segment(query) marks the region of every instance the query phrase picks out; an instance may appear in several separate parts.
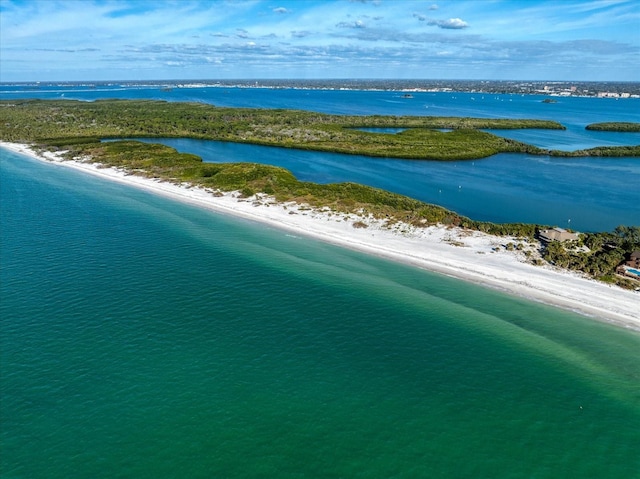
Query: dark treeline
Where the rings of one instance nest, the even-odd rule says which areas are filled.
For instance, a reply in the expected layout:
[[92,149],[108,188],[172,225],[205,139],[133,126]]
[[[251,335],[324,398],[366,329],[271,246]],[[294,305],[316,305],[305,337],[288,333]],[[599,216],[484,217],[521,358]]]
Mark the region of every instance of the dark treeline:
[[[487,157],[499,153],[524,153],[540,155],[552,152],[525,143],[500,137],[479,129],[516,129],[529,128],[564,129],[560,123],[545,120],[396,116],[373,115],[369,116],[332,115],[311,112],[276,109],[221,108],[206,104],[132,100],[108,100],[91,102],[30,100],[32,101],[0,101],[0,137],[12,141],[37,141],[54,138],[96,137],[101,138],[144,137],[174,137],[206,139],[379,157],[436,160],[463,160]],[[583,150],[579,155],[640,156],[640,146],[634,147],[609,147],[605,150]],[[406,128],[403,132],[395,135],[375,133],[358,130],[365,127]],[[572,152],[554,152],[554,155],[573,156]],[[439,129],[453,130],[444,132]]]
[[[546,261],[563,268],[580,271],[600,280],[618,284],[630,288],[638,288],[638,282],[622,278],[615,274],[616,268],[629,257],[632,252],[640,250],[640,226],[624,226],[620,225],[612,232],[582,233],[577,243],[573,245],[565,245],[559,242],[552,242],[547,245],[543,253],[543,257]],[[588,250],[583,250],[580,246],[586,246]]]
[[[503,138],[478,130],[496,128],[563,128],[559,123],[543,120],[521,120],[436,117],[380,116],[346,116],[277,109],[218,108],[211,105],[192,103],[170,103],[158,101],[126,101],[110,100],[91,102],[34,100],[22,102],[0,102],[0,136],[11,141],[28,141],[52,138],[93,137],[106,138],[137,137],[183,137],[259,144],[264,145],[371,156],[441,160],[474,159],[488,156],[501,152],[516,152],[539,153],[539,148]],[[398,136],[359,131],[360,127],[399,127],[409,129]],[[450,129],[455,131],[443,132],[436,129]]]
[[640,132],[640,123],[628,122],[605,122],[601,123],[596,123],[585,126],[587,130],[602,131],[629,132]]

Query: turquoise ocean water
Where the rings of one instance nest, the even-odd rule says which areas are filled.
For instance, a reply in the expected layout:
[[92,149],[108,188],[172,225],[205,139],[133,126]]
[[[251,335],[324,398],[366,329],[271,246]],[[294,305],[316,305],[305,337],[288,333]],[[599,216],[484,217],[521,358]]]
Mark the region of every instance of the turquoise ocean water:
[[0,314],[2,355],[1,460],[2,478],[182,477],[227,478],[302,477],[537,477],[640,478],[640,336],[596,321],[458,281],[195,208],[3,151],[1,164],[1,239]]
[[[640,478],[640,335],[547,306],[227,216],[220,215],[0,150],[0,476],[8,478],[182,477],[223,478]],[[35,93],[3,86],[0,98],[42,97],[90,99],[116,97],[206,101],[220,105],[301,108],[339,113],[441,114],[475,116],[551,117],[568,125],[565,133],[514,132],[541,146],[574,148],[604,144],[637,144],[637,136],[586,134],[583,125],[596,121],[638,121],[637,102],[569,98],[553,105],[541,104],[538,97],[501,96],[471,99],[470,95],[418,94],[409,103],[389,92],[332,92],[250,89],[127,89],[43,88]],[[423,171],[435,189],[439,180],[479,180],[469,204],[496,205],[492,214],[561,210],[577,198],[585,224],[639,224],[640,210],[637,188],[624,189],[640,174],[635,160],[594,161],[581,168],[566,160],[540,174],[523,159],[509,161],[514,182],[507,182],[498,157],[482,162]],[[424,195],[425,187],[407,182],[417,163],[384,164],[385,175],[356,158],[351,165],[322,156],[309,161],[292,153],[283,159],[300,172],[333,181],[345,174],[390,182]],[[269,155],[217,144],[215,156],[245,155],[249,161]],[[553,183],[544,203],[536,179]]]

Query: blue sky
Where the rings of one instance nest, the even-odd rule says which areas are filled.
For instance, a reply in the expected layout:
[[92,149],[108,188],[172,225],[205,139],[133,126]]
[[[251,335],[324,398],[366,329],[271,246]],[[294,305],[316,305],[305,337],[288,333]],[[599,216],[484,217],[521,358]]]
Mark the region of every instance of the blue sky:
[[333,78],[585,80],[602,81],[640,81],[640,0],[201,0],[0,0],[0,81],[200,79]]

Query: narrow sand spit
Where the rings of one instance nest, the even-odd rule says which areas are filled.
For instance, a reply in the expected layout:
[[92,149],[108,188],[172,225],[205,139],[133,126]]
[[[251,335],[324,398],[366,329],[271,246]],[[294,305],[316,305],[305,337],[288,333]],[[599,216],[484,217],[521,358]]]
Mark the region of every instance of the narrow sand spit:
[[101,168],[96,164],[79,161],[62,161],[58,154],[49,152],[37,153],[26,145],[0,142],[0,147],[41,160],[147,190],[187,203],[265,223],[303,235],[390,259],[494,288],[528,299],[552,305],[633,330],[640,331],[640,293],[604,284],[575,273],[546,266],[536,266],[527,262],[523,251],[509,251],[503,246],[510,242],[519,243],[515,238],[493,236],[478,232],[442,226],[419,228],[404,224],[389,226],[384,222],[367,216],[337,213],[292,203],[279,204],[265,194],[243,199],[238,192],[213,194],[205,189],[150,179],[128,174],[112,168]]

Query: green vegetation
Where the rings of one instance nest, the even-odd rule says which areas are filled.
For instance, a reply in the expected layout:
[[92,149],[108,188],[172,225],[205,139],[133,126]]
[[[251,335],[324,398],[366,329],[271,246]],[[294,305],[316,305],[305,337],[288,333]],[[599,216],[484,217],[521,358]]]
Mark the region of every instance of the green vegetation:
[[[105,100],[90,102],[63,100],[27,100],[23,101],[0,101],[0,138],[10,141],[66,141],[71,138],[93,139],[98,138],[175,137],[217,140],[378,157],[439,160],[460,160],[481,158],[504,152],[536,154],[551,154],[557,156],[640,156],[640,147],[603,147],[575,152],[549,151],[514,140],[503,138],[481,130],[494,129],[565,129],[559,123],[545,120],[399,116],[364,116],[332,115],[302,111],[274,109],[220,108],[207,104],[135,100]],[[402,133],[391,135],[362,131],[361,128],[406,128]]]
[[[283,147],[383,157],[446,160],[481,158],[501,152],[521,152],[541,154],[543,150],[517,141],[505,139],[478,129],[547,128],[563,129],[562,125],[552,121],[438,117],[358,116],[329,115],[305,111],[226,108],[194,103],[170,103],[159,101],[121,100],[106,100],[93,102],[32,100],[28,101],[0,101],[0,137],[9,141],[41,141],[46,139],[91,138],[179,137],[250,143]],[[384,135],[357,130],[366,127],[409,128],[399,135]],[[436,129],[450,129],[455,131],[443,132]]]
[[585,126],[587,130],[604,131],[627,132],[640,132],[640,123],[628,122],[605,122],[601,123],[596,123]]
[[552,242],[547,245],[542,256],[547,261],[563,268],[581,271],[595,278],[625,287],[639,287],[638,282],[617,276],[615,272],[616,268],[631,252],[640,250],[640,226],[619,226],[612,232],[586,233],[580,235],[580,239],[572,244],[566,244],[558,242]]
[[640,145],[634,146],[606,146],[598,147],[582,150],[578,150],[570,152],[555,150],[549,152],[549,156],[572,157],[640,157]]

